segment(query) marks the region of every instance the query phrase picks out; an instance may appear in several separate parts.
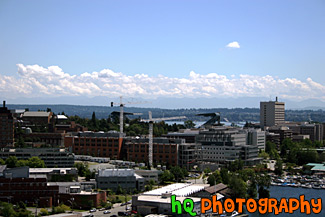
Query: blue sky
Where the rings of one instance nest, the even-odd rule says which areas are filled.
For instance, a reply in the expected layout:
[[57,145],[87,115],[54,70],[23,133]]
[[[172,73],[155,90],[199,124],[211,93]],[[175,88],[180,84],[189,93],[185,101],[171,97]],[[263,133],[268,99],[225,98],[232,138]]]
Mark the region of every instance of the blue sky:
[[[38,82],[46,87],[59,84],[46,81],[51,75],[44,73],[51,66],[56,66],[70,76],[98,72],[106,69],[135,80],[134,76],[140,74],[148,76],[160,84],[159,75],[168,78],[176,84],[168,87],[176,90],[176,97],[209,97],[213,94],[224,94],[228,89],[218,92],[201,91],[188,94],[177,94],[177,89],[186,92],[180,85],[182,78],[189,80],[191,71],[207,79],[209,74],[214,73],[220,76],[226,76],[225,87],[229,81],[234,87],[238,84],[252,88],[243,93],[235,93],[230,97],[258,96],[263,88],[262,95],[280,94],[283,98],[296,99],[295,88],[290,92],[275,92],[266,88],[266,76],[271,76],[277,86],[284,88],[291,84],[298,85],[297,94],[306,91],[306,84],[311,92],[298,99],[319,98],[325,93],[325,42],[325,0],[301,1],[297,0],[279,1],[252,0],[244,1],[169,0],[127,1],[108,0],[104,1],[29,1],[1,0],[0,5],[0,73],[0,93],[11,98],[20,95],[37,97],[64,93],[59,91],[55,92],[40,88]],[[97,96],[107,94],[112,89],[96,94],[96,87],[88,92],[75,91],[77,95]],[[91,82],[102,90],[107,81],[99,81],[93,75]],[[250,81],[256,80],[253,88],[243,80],[241,75],[248,76]],[[147,95],[152,93],[143,86],[144,91],[132,92],[131,96],[140,94]],[[18,73],[23,68],[29,67],[33,73]],[[225,47],[232,42],[238,42],[239,48]],[[153,90],[156,97],[165,95],[164,89],[158,94]],[[19,85],[20,91],[13,92],[14,84]],[[73,78],[69,77],[70,85],[74,85]],[[43,68],[31,69],[34,64]],[[79,84],[84,83],[79,76]],[[137,79],[138,85],[143,80]],[[211,88],[219,88],[211,84]],[[22,64],[20,69],[16,64]],[[170,92],[165,96],[171,96]]]

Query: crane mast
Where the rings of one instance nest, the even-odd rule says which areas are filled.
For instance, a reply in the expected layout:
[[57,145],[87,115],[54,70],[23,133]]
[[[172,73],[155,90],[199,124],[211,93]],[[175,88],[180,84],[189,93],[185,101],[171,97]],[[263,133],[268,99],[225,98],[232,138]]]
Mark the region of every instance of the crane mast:
[[143,122],[149,122],[149,141],[148,154],[149,166],[152,167],[153,165],[153,123],[156,122],[170,120],[180,119],[184,119],[187,117],[185,116],[170,117],[162,118],[152,118],[152,113],[150,110],[148,113],[149,117],[150,118],[146,120],[144,119],[140,120]]

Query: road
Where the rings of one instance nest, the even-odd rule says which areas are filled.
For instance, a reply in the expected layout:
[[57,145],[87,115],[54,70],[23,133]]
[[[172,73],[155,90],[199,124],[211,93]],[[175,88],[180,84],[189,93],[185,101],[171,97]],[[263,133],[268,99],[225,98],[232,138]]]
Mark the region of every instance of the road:
[[[109,214],[103,214],[104,211],[102,211],[96,210],[98,211],[91,213],[95,216],[93,217],[107,217],[113,215],[118,215],[118,212],[122,211],[126,211],[126,206],[121,206],[121,205],[119,202],[118,204],[114,204],[113,208],[109,210],[112,212]],[[131,205],[127,205],[130,209],[131,211]],[[82,212],[86,214],[87,213],[89,214],[89,212],[84,212]]]
[[203,175],[201,175],[200,178],[194,179],[188,179],[184,181],[189,182],[195,184],[206,184],[207,183],[207,179],[206,181],[207,178],[203,179]]

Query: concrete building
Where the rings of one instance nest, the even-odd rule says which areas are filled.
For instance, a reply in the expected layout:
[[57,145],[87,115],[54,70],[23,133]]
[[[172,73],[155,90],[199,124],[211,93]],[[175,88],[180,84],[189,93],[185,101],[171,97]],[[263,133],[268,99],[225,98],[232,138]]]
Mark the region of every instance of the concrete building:
[[196,137],[199,133],[199,129],[180,129],[179,132],[170,132],[167,134],[161,136],[164,137],[178,139],[185,139],[185,143],[195,143],[195,139]]
[[192,166],[196,164],[197,160],[197,157],[199,153],[200,145],[197,143],[182,143],[179,145],[178,156],[178,165],[181,167],[187,168],[189,170]]
[[272,133],[267,131],[266,134],[266,141],[272,142],[273,143],[278,147],[280,147],[280,134],[278,133]]
[[12,146],[14,143],[14,121],[13,114],[8,109],[5,105],[5,101],[3,101],[3,107],[0,107],[0,148],[8,146]]
[[65,137],[65,147],[72,151],[74,153],[78,155],[88,155],[96,157],[107,157],[111,159],[120,159],[122,144],[119,140],[119,132],[113,131],[107,132],[83,132],[73,133]]
[[247,145],[250,145],[257,146],[259,150],[265,150],[266,139],[266,135],[264,130],[263,132],[261,129],[248,128],[250,129],[245,129],[242,131],[246,133],[246,139]]
[[[170,139],[161,137],[159,138],[153,138],[153,162],[156,164],[168,164],[172,166],[178,165],[178,154],[179,146],[185,143],[185,139]],[[148,163],[149,141],[147,138],[133,138],[127,140],[125,144],[126,148],[127,159],[128,161]]]
[[314,142],[315,141],[323,141],[323,125],[321,124],[303,124],[299,126],[300,130],[300,134],[303,135],[309,135],[309,139]]
[[136,174],[144,178],[145,182],[145,184],[147,184],[151,181],[150,180],[156,181],[154,182],[157,183],[159,182],[158,177],[161,172],[162,174],[162,171],[160,170],[135,170],[135,174]]
[[285,120],[285,103],[283,102],[278,102],[277,98],[276,97],[276,101],[262,102],[260,102],[260,125],[263,130],[265,127],[269,127],[281,124],[283,124]]
[[30,168],[29,171],[30,175],[45,175],[49,181],[54,181],[61,180],[61,178],[64,179],[64,178],[69,179],[77,180],[78,176],[78,172],[77,168]]
[[[291,137],[288,138],[292,139],[294,135],[295,136],[295,140],[299,139],[299,137],[297,136],[301,135],[300,138],[306,138],[307,135],[311,141],[323,141],[324,139],[324,124],[315,123],[301,122],[289,122],[291,123],[286,123],[281,125],[281,129],[286,129],[286,128],[290,129],[286,131],[291,131],[292,133]],[[268,130],[273,132],[272,128]]]
[[74,158],[73,154],[72,154],[65,149],[55,148],[3,148],[1,152],[0,153],[0,158],[4,159],[4,160],[11,156],[16,156],[18,160],[22,160],[20,159],[26,160],[30,158],[35,156],[40,158],[40,159],[44,161],[46,167],[52,168],[55,167],[70,168],[74,166]]
[[310,139],[309,136],[310,135],[293,135],[292,137],[292,141],[295,142],[300,142],[306,139]]
[[199,134],[196,139],[200,145],[199,156],[199,161],[204,164],[205,163],[215,164],[216,166],[223,165],[227,164],[233,161],[240,159],[244,161],[246,165],[253,165],[258,163],[262,160],[258,156],[258,146],[254,145],[247,145],[246,140],[246,134],[239,131],[238,129],[230,127],[215,127],[207,130],[202,130]]
[[282,143],[284,139],[288,139],[292,140],[293,138],[293,132],[289,127],[283,126],[275,126],[268,128],[268,132],[276,134],[280,135],[279,136],[279,144],[283,144]]
[[99,170],[97,175],[96,176],[96,180],[98,188],[103,189],[110,189],[114,191],[116,191],[119,185],[123,189],[128,191],[132,191],[135,189],[140,190],[140,191],[144,190],[145,183],[145,179],[141,176],[137,175],[133,169],[101,169],[103,170]]

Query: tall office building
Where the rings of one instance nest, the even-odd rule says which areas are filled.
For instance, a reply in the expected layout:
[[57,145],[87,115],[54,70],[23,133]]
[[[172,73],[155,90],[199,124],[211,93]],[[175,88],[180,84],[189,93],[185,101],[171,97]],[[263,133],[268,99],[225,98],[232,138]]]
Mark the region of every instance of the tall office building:
[[285,120],[285,103],[283,102],[278,102],[278,98],[276,96],[276,101],[262,102],[260,102],[260,124],[261,128],[262,128],[279,125],[279,124],[283,124]]
[[3,107],[0,107],[0,148],[5,147],[8,145],[13,145],[14,141],[14,126],[13,115],[10,111],[5,105],[5,101],[3,101]]

